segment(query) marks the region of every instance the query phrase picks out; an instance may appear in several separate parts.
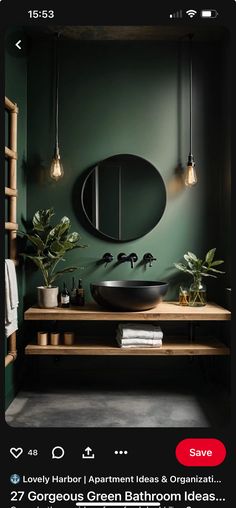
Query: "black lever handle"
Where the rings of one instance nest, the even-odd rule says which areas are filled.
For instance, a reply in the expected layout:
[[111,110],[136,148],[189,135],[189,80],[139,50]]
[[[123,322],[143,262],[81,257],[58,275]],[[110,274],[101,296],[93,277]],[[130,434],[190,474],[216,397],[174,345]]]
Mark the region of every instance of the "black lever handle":
[[120,262],[128,261],[127,260],[127,255],[124,253],[119,253],[117,257],[117,261]]
[[149,267],[152,267],[152,262],[158,260],[150,253],[146,253],[145,255],[144,253],[143,260],[145,263],[149,263]]
[[112,261],[113,261],[114,258],[112,254],[110,253],[105,253],[102,258],[102,259],[106,264],[105,266]]

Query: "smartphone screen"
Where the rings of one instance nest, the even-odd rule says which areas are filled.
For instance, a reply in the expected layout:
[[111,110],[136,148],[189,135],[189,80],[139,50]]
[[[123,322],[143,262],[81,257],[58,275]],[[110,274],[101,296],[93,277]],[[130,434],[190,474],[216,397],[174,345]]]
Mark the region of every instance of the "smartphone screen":
[[2,457],[1,496],[5,508],[130,507],[191,508],[217,506],[232,507],[235,501],[232,473],[235,469],[233,395],[234,371],[232,358],[235,354],[231,321],[232,303],[233,226],[231,219],[231,176],[235,152],[235,28],[236,4],[234,0],[195,3],[170,1],[129,5],[47,1],[43,2],[0,0],[0,48],[1,82],[0,132],[2,211],[2,303],[1,453]]

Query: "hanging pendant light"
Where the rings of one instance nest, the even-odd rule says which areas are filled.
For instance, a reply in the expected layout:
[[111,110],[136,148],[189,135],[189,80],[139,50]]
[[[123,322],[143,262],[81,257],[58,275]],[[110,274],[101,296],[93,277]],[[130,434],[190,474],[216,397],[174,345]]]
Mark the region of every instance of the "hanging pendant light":
[[59,137],[58,133],[59,127],[59,72],[58,49],[59,34],[56,34],[55,45],[55,57],[56,63],[55,61],[56,82],[55,86],[56,90],[55,99],[55,143],[54,156],[51,163],[50,170],[50,176],[54,181],[58,181],[60,179],[64,176],[64,171],[63,166],[61,160],[59,146]]
[[194,159],[192,151],[192,40],[193,36],[191,33],[189,36],[190,51],[189,64],[189,83],[190,91],[189,89],[190,105],[190,149],[187,164],[185,175],[185,184],[187,187],[191,187],[197,184],[197,176],[196,172]]

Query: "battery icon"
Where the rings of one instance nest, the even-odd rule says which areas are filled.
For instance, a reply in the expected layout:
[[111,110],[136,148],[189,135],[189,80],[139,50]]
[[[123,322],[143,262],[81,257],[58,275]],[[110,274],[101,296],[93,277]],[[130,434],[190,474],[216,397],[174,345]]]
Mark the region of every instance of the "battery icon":
[[218,16],[218,12],[214,9],[208,9],[206,10],[202,10],[201,13],[201,17],[204,18],[216,18]]

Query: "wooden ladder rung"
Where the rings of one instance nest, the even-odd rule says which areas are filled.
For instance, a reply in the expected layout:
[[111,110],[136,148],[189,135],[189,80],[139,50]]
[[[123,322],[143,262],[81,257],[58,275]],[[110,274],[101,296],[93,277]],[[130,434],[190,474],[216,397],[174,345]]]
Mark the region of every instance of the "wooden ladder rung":
[[17,105],[11,101],[6,97],[5,98],[5,108],[16,113],[18,113],[19,110],[18,109]]
[[9,188],[10,187],[5,187],[5,196],[16,197],[17,197],[18,193],[19,192],[15,189]]
[[[5,222],[5,230],[7,230],[9,239],[9,254],[12,261],[17,266],[19,262],[16,258],[17,254],[16,235],[17,235],[18,225],[16,222],[17,218],[17,194],[18,196],[17,187],[17,160],[18,156],[17,151],[17,116],[19,111],[17,105],[6,97],[5,98],[5,107],[8,111],[9,131],[9,143],[11,147],[5,146],[5,158],[9,159],[7,170],[9,171],[9,179],[8,183],[9,187],[5,186],[5,196],[13,199],[9,199],[9,214],[7,218],[8,222]],[[5,357],[5,368],[11,363],[14,362],[17,356],[16,337],[16,332],[13,332],[8,338],[9,346],[8,353]]]
[[17,160],[18,156],[16,152],[15,152],[9,148],[5,146],[5,155],[8,159],[9,158]]
[[18,224],[10,222],[5,222],[5,229],[8,230],[17,231],[18,229]]

